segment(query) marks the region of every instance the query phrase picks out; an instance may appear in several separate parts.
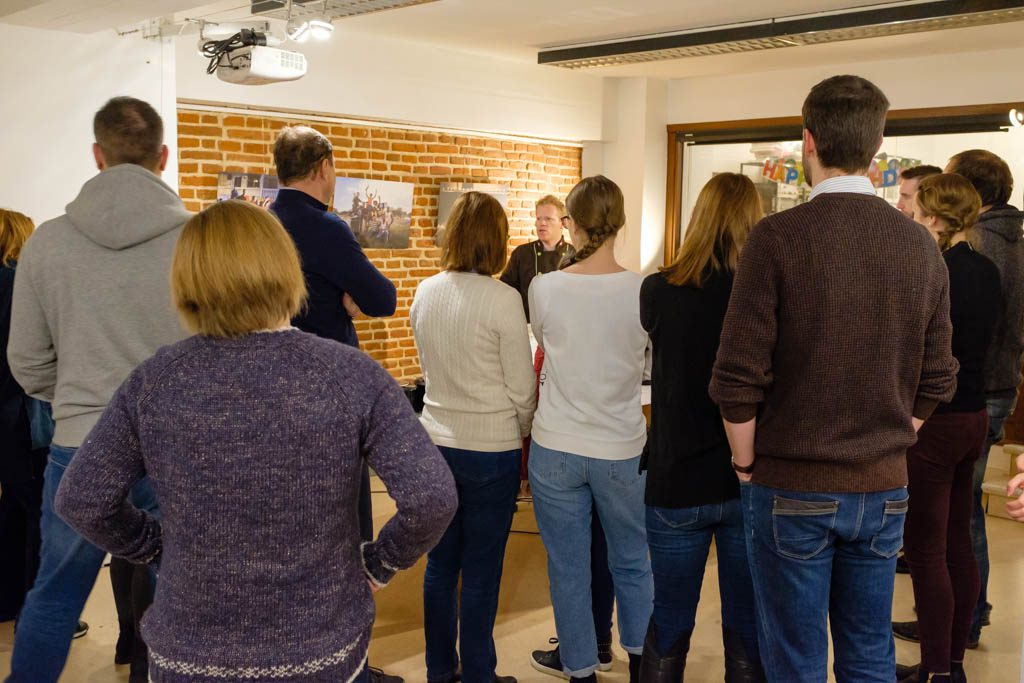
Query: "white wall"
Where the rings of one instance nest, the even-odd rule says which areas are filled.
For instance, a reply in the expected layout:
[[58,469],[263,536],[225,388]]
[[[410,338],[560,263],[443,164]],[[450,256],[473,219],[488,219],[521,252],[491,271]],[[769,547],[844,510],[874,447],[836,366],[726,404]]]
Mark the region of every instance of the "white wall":
[[96,173],[91,147],[93,115],[106,100],[117,95],[130,95],[148,101],[162,114],[172,153],[164,178],[172,187],[177,187],[177,155],[173,151],[176,129],[173,45],[134,37],[118,38],[112,31],[86,35],[29,28],[0,24],[0,62],[3,66],[0,105],[0,148],[3,152],[3,162],[0,166],[0,206],[26,213],[38,223],[62,214],[67,203],[75,197],[81,185]]
[[664,232],[667,140],[665,111],[668,83],[658,79],[634,78],[607,79],[603,108],[604,116],[601,144],[584,147],[583,165],[584,175],[602,173],[617,183],[624,192],[627,223],[616,240],[616,255],[623,265],[638,272],[649,272],[662,263]]
[[183,99],[281,109],[499,133],[581,141],[600,139],[601,125],[602,78],[573,71],[501,59],[427,45],[349,32],[340,25],[328,42],[303,44],[299,49],[306,54],[310,72],[298,81],[260,86],[244,86],[225,83],[205,73],[206,59],[197,53],[195,37],[178,40],[178,97]]
[[1024,48],[981,52],[931,54],[917,58],[812,66],[787,70],[674,80],[669,83],[668,119],[670,123],[713,121],[799,115],[802,103],[812,85],[832,75],[850,73],[868,78],[884,91],[895,109],[1008,102],[1024,98],[1020,68],[1024,61]]

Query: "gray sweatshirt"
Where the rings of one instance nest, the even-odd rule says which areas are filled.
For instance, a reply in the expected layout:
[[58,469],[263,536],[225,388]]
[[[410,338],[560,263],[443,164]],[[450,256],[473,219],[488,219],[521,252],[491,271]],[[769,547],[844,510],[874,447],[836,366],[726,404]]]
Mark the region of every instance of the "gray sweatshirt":
[[990,394],[1015,391],[1021,381],[1022,357],[1024,350],[1024,232],[1022,228],[1024,213],[1009,205],[996,205],[982,214],[977,225],[979,240],[979,251],[995,263],[1000,273],[1005,311],[998,321],[986,359],[986,392]]
[[191,216],[173,190],[152,173],[137,165],[125,164],[110,168],[87,181],[64,215],[41,225],[26,243],[19,260],[15,281],[8,357],[13,375],[28,394],[52,402],[55,425],[54,444],[67,447],[78,447],[99,418],[117,388],[137,365],[154,354],[160,347],[180,340],[186,335],[172,306],[169,283],[170,261],[182,226]]

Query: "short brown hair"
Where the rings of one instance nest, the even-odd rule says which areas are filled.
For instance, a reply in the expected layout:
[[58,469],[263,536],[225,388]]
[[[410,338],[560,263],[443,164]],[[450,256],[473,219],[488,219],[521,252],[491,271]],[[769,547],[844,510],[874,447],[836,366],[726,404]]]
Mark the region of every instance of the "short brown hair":
[[446,270],[460,272],[474,272],[486,275],[494,275],[502,270],[507,259],[508,219],[500,203],[493,196],[483,193],[472,191],[464,194],[454,203],[446,224],[446,234],[443,247],[441,263]]
[[277,174],[281,183],[285,184],[306,178],[313,173],[324,159],[331,159],[333,164],[333,147],[330,141],[321,133],[307,126],[289,126],[282,130],[275,143],[273,152]]
[[959,153],[952,157],[947,167],[949,172],[958,174],[968,179],[980,195],[983,206],[991,206],[1008,203],[1013,189],[1013,178],[1009,166],[1002,158],[987,150],[974,149]]
[[608,239],[613,238],[625,224],[624,198],[621,190],[613,181],[602,175],[584,178],[572,188],[566,199],[567,212],[578,228],[588,236],[588,242],[577,250],[573,257],[563,262],[562,267],[567,267],[585,259],[597,251]]
[[163,148],[163,125],[161,117],[151,105],[144,101],[129,97],[113,97],[96,113],[93,124],[95,140],[102,152],[107,165],[134,164],[153,170],[159,166]]
[[269,212],[242,200],[229,200],[212,205],[187,222],[177,243],[171,266],[171,286],[174,303],[188,329],[203,335],[217,337],[234,337],[269,328],[298,313],[306,297],[306,289],[297,251],[292,240],[279,221]]
[[710,272],[735,271],[740,251],[751,229],[764,216],[763,205],[758,192],[750,178],[743,174],[719,172],[700,191],[681,247],[674,261],[662,269],[669,283],[675,285],[684,285],[700,288]]
[[920,165],[916,166],[910,167],[901,170],[899,176],[899,180],[911,180],[924,178],[933,175],[937,175],[943,172],[941,168],[933,165]]
[[535,209],[538,209],[542,206],[548,205],[554,207],[558,212],[560,217],[565,216],[565,204],[554,195],[548,194],[537,200],[535,204]]
[[0,209],[0,266],[11,264],[17,260],[24,245],[34,229],[34,223],[30,218],[18,212],[7,209]]
[[855,173],[868,168],[879,148],[883,133],[889,101],[879,88],[865,78],[849,75],[842,75],[829,78],[813,86],[802,106],[803,126],[813,137],[818,157],[824,167]]
[[945,248],[956,233],[972,229],[977,222],[982,204],[980,196],[968,179],[956,173],[944,173],[925,177],[919,184],[915,198],[918,207],[922,214],[939,218],[947,225],[947,229],[939,236],[939,246]]

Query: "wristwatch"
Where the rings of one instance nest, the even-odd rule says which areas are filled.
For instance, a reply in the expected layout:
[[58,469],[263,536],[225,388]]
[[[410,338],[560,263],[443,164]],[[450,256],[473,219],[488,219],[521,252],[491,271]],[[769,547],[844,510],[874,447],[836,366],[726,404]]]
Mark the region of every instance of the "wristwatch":
[[754,470],[755,462],[751,462],[751,464],[746,466],[740,465],[736,463],[735,459],[732,459],[731,463],[733,470],[742,474],[751,474]]

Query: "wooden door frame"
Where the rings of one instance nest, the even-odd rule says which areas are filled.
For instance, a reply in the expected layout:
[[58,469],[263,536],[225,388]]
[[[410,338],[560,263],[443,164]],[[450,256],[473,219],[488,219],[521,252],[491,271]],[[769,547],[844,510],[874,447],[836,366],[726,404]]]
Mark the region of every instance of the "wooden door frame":
[[[682,220],[681,213],[684,146],[687,142],[713,143],[774,141],[799,138],[802,127],[801,116],[672,124],[667,127],[667,191],[664,254],[665,266],[672,261],[679,247]],[[888,113],[885,133],[887,137],[902,135],[930,135],[975,132],[993,132],[1009,125],[1008,114],[1011,109],[1024,110],[1024,102],[892,110]]]

